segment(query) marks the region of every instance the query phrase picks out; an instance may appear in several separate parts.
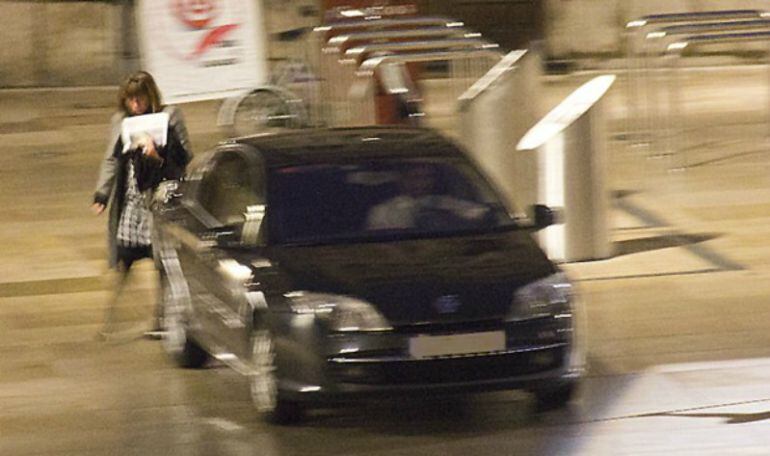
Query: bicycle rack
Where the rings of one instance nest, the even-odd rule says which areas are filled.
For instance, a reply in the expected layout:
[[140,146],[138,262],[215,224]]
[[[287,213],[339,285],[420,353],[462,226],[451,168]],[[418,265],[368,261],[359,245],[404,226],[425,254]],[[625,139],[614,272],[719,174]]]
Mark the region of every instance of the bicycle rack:
[[670,24],[692,23],[737,20],[742,19],[754,19],[766,17],[768,13],[764,10],[750,9],[739,9],[737,10],[725,10],[647,15],[631,21],[626,24],[625,33],[627,64],[626,97],[628,109],[627,119],[628,117],[627,132],[632,143],[637,145],[645,143],[644,138],[651,134],[650,125],[639,125],[641,119],[648,119],[647,112],[640,112],[643,105],[640,80],[642,76],[644,62],[639,51],[643,48],[644,38],[649,27]]
[[[461,49],[468,50],[476,49],[499,50],[498,45],[473,37],[468,38],[446,39],[366,44],[348,49],[339,63],[343,68],[342,73],[351,77],[349,84],[354,82],[356,69],[365,61],[370,58],[397,53],[406,53],[448,51]],[[390,94],[399,93],[405,93],[410,89],[407,87],[385,87],[385,91]],[[451,68],[454,75],[460,74],[453,63]],[[379,75],[383,80],[387,77],[385,73]],[[454,92],[458,93],[459,89],[455,88]],[[390,75],[396,72],[391,70]],[[383,81],[385,86],[389,85]]]
[[355,74],[356,78],[349,91],[349,99],[354,103],[353,114],[353,125],[364,125],[371,124],[375,120],[374,93],[374,77],[379,69],[386,65],[413,63],[440,62],[455,61],[463,59],[479,59],[486,60],[488,65],[484,68],[484,72],[502,59],[503,55],[497,50],[483,49],[462,49],[447,51],[439,51],[416,53],[408,53],[379,56],[370,58],[363,62]]
[[[689,36],[684,39],[668,45],[666,55],[670,62],[671,74],[669,78],[668,88],[671,111],[671,117],[670,121],[673,125],[674,131],[678,131],[681,135],[681,144],[672,146],[671,150],[672,154],[682,154],[680,166],[673,168],[678,170],[685,169],[689,166],[686,153],[686,147],[689,140],[684,123],[684,119],[681,108],[681,98],[680,85],[678,79],[679,74],[678,69],[682,55],[687,50],[697,47],[712,44],[756,42],[770,42],[770,31],[717,34],[706,34]],[[768,123],[770,123],[770,75],[769,73],[767,99],[766,103],[768,108]]]
[[416,17],[396,19],[367,19],[344,21],[318,26],[314,28],[311,36],[312,47],[315,55],[320,56],[323,47],[329,39],[339,34],[368,30],[381,30],[428,27],[432,26],[439,27],[464,27],[463,23],[453,19],[439,16],[440,17]]
[[[257,88],[241,96],[226,100],[220,110],[219,125],[232,125],[242,111],[250,110],[244,118],[251,122],[255,132],[274,124],[284,128],[295,128],[299,126],[346,126],[378,123],[377,111],[385,123],[407,121],[403,114],[407,112],[411,123],[424,113],[414,111],[414,106],[421,106],[418,90],[412,82],[415,67],[405,68],[406,64],[436,60],[426,60],[425,53],[467,51],[459,54],[446,54],[438,60],[448,61],[456,98],[475,80],[467,81],[482,74],[492,65],[477,60],[481,54],[472,52],[488,50],[498,61],[501,57],[496,45],[482,40],[481,35],[465,29],[463,23],[447,17],[416,17],[393,19],[374,17],[338,22],[315,27],[308,36],[309,45],[302,49],[313,54],[301,62],[307,62],[316,77],[303,85],[289,78],[277,83]],[[366,71],[366,61],[386,55],[410,56],[401,59],[387,58],[376,72],[370,72],[367,77],[376,78],[379,92],[376,111],[374,90],[366,104],[360,100],[350,101],[349,91]],[[299,97],[288,88],[291,84],[307,90]],[[372,105],[362,109],[367,103]]]
[[456,39],[449,39],[425,41],[417,41],[397,42],[368,44],[350,48],[345,51],[342,63],[358,65],[370,55],[378,53],[409,51],[423,51],[443,49],[470,48],[489,49],[498,49],[499,45],[477,38],[473,36]]
[[371,31],[338,35],[330,39],[322,51],[322,62],[319,68],[321,74],[334,77],[334,82],[324,85],[325,92],[322,98],[326,100],[330,111],[328,117],[334,125],[345,125],[351,121],[347,92],[355,77],[355,71],[348,66],[343,65],[340,69],[340,62],[343,58],[344,53],[351,47],[368,43],[374,41],[386,41],[390,42],[405,41],[416,39],[444,39],[454,37],[477,37],[478,35],[469,35],[467,30],[458,26],[436,27],[379,31]]
[[[668,123],[661,121],[659,85],[660,80],[653,70],[656,66],[652,62],[664,55],[667,47],[676,41],[697,34],[707,33],[716,34],[743,31],[770,30],[770,19],[754,19],[736,21],[710,22],[668,26],[656,29],[646,34],[642,52],[644,92],[648,108],[645,123],[651,133],[650,143],[655,142],[655,136],[667,138],[671,135]],[[668,144],[657,143],[664,148],[668,148]]]

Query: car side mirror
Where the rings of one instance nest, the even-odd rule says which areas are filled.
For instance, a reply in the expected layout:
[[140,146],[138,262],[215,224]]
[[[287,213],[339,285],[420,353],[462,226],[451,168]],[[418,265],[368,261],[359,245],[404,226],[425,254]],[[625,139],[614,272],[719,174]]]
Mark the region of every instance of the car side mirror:
[[554,210],[548,206],[540,204],[533,205],[534,223],[534,228],[537,230],[543,229],[556,223],[556,214]]

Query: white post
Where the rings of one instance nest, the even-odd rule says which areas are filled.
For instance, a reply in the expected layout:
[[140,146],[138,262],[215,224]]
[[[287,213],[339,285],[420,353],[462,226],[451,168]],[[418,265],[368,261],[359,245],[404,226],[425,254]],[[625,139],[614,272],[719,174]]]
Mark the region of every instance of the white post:
[[537,157],[538,167],[536,176],[537,202],[552,207],[560,216],[559,223],[546,228],[539,233],[539,241],[551,259],[558,261],[581,261],[607,258],[612,254],[609,239],[609,193],[607,189],[607,138],[604,111],[605,95],[615,81],[615,75],[605,75],[593,79],[576,90],[548,114],[524,136],[517,146],[517,150]]

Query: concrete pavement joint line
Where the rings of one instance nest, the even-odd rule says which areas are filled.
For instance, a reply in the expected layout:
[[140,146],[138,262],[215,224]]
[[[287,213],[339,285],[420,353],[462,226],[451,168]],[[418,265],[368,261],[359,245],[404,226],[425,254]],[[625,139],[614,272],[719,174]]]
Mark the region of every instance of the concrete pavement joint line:
[[[712,264],[722,271],[742,271],[746,269],[743,265],[730,260],[724,257],[710,248],[699,243],[693,244],[687,240],[687,234],[677,230],[672,230],[671,234],[671,238],[683,241],[680,245],[695,255]],[[624,198],[617,198],[614,203],[618,208],[626,211],[653,226],[662,227],[671,225],[661,218],[655,215],[650,211],[634,205]]]
[[735,153],[721,157],[705,160],[687,165],[684,169],[691,169],[708,165],[712,165],[717,163],[724,162],[734,159],[748,156],[753,155],[763,154],[769,151],[760,149],[758,150],[753,150]]
[[660,273],[636,274],[603,277],[583,278],[584,279],[577,278],[573,280],[576,282],[589,282],[613,280],[632,279],[652,278],[669,276],[690,275],[711,273],[724,272],[728,272],[727,270],[716,268],[707,268],[709,269],[704,269],[688,271],[662,272]]
[[750,358],[744,359],[717,361],[688,363],[668,364],[654,367],[652,371],[657,374],[676,373],[709,370],[730,370],[760,367],[766,367],[770,366],[770,358]]
[[[695,411],[716,409],[720,408],[769,402],[770,398],[763,398],[759,399],[750,400],[708,405],[702,406],[661,411],[626,415],[614,417],[592,419],[590,420],[576,421],[568,424],[573,425],[596,423],[616,421],[640,418],[658,417],[669,416],[676,417],[677,415]],[[761,419],[770,419],[769,417]]]

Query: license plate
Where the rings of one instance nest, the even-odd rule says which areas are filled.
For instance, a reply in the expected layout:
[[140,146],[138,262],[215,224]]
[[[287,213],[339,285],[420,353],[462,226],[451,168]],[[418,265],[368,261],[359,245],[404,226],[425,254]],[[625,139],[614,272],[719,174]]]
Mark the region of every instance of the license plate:
[[502,331],[492,331],[490,332],[484,332],[439,336],[419,336],[411,338],[409,342],[410,355],[415,358],[424,358],[441,356],[462,355],[476,353],[484,353],[505,350],[505,333]]

